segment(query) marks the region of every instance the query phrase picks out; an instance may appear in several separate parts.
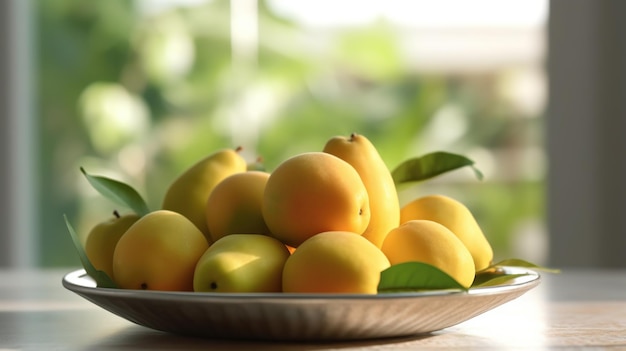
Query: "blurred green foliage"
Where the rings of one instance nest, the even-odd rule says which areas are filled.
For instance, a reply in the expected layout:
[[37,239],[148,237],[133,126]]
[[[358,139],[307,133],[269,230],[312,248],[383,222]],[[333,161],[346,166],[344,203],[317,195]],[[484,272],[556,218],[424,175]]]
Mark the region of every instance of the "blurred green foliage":
[[[140,12],[132,0],[85,1],[81,0],[36,1],[37,32],[38,124],[40,159],[39,185],[41,223],[39,265],[60,266],[80,264],[62,219],[65,213],[83,237],[93,225],[111,215],[114,205],[96,194],[78,170],[81,165],[90,173],[105,175],[124,181],[138,189],[156,210],[168,183],[194,161],[219,148],[244,146],[251,160],[261,155],[269,171],[287,157],[303,151],[320,150],[331,136],[356,132],[366,135],[377,147],[391,169],[404,159],[440,149],[465,154],[474,149],[494,150],[541,145],[541,119],[529,117],[498,99],[496,89],[497,71],[482,77],[416,73],[408,66],[394,24],[381,21],[362,27],[348,27],[318,34],[286,18],[279,18],[264,1],[259,2],[258,46],[253,58],[233,58],[229,1],[212,1],[190,8],[177,8],[151,15]],[[457,196],[471,207],[500,257],[510,257],[510,234],[521,220],[533,219],[543,220],[543,181],[518,178],[510,181],[486,180],[478,183],[469,173],[465,180],[421,184],[404,195],[441,191]],[[463,130],[451,140],[436,140],[436,134],[458,127],[454,119],[438,123],[433,120],[446,105],[461,112]]]

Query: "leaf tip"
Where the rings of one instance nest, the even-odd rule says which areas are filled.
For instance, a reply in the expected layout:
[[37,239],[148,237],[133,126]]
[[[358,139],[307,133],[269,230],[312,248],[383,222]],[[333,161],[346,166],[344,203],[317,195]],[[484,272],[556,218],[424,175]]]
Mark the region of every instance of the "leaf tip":
[[483,181],[484,179],[484,175],[476,166],[472,166],[472,168],[474,172],[475,175],[479,181]]

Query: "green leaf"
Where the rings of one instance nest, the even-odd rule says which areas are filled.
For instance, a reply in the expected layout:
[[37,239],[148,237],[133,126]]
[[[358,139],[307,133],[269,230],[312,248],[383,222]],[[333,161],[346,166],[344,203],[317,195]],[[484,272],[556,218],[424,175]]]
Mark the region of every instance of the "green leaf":
[[529,268],[535,270],[540,270],[552,273],[556,273],[561,272],[557,269],[546,268],[524,260],[515,258],[511,258],[492,264],[488,267],[476,273],[476,275],[472,287],[479,287],[501,285],[513,280],[519,277],[528,275],[528,273],[506,273],[506,267],[516,267]]
[[485,271],[500,267],[518,267],[529,268],[543,271],[551,273],[559,273],[560,271],[559,269],[555,269],[551,268],[543,267],[527,261],[521,259],[513,258],[509,258],[511,259],[506,259],[499,262],[491,265],[483,270]]
[[420,262],[406,262],[394,265],[381,272],[381,278],[378,287],[378,293],[384,293],[406,291],[432,290],[441,289],[454,289],[467,290],[454,279],[444,272],[434,266]]
[[117,288],[116,284],[113,281],[105,272],[96,269],[92,264],[88,258],[86,253],[74,229],[65,215],[64,216],[65,222],[71,237],[74,245],[78,252],[79,257],[83,266],[85,270],[95,281],[98,287],[105,288]]
[[474,165],[473,161],[461,155],[440,151],[438,151],[418,157],[406,160],[396,167],[392,172],[392,176],[396,184],[406,183],[426,180],[456,169],[463,167],[471,167],[479,181],[483,179],[483,175]]
[[514,274],[507,274],[503,272],[491,272],[487,273],[483,273],[477,274],[471,288],[477,287],[481,287],[502,285],[509,282],[514,280],[520,277],[529,275],[528,273]]
[[150,212],[146,204],[146,203],[136,190],[127,184],[102,176],[94,176],[87,173],[82,166],[80,170],[85,176],[91,185],[101,194],[112,201],[120,205],[129,207],[139,215],[142,216]]

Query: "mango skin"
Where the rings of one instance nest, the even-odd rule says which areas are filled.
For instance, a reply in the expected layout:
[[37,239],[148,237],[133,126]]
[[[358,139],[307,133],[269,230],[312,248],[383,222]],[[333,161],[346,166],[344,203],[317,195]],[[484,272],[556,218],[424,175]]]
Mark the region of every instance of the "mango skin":
[[157,210],[144,216],[136,222],[122,235],[117,244],[114,252],[113,261],[114,281],[121,289],[176,291],[193,291],[193,273],[198,260],[208,248],[208,243],[202,232],[190,221],[181,214],[166,210]]
[[133,213],[121,215],[114,211],[115,216],[110,219],[95,225],[89,233],[85,243],[85,252],[89,260],[96,269],[104,272],[112,279],[114,279],[113,268],[113,254],[118,241],[130,226],[139,220],[140,216]]
[[455,199],[444,195],[435,194],[421,197],[410,202],[401,208],[401,224],[410,220],[423,219],[434,221],[443,225],[453,232],[467,248],[472,256],[474,261],[476,272],[486,268],[492,263],[493,257],[493,250],[479,225],[470,210],[462,203]]
[[218,292],[225,293],[234,292],[245,293],[282,292],[282,273],[284,264],[290,253],[286,246],[274,238],[261,234],[232,234],[220,238],[211,245],[197,262],[194,273],[194,292]]
[[231,175],[226,178],[215,187],[209,196],[206,208],[206,219],[212,242],[216,241],[222,237],[231,234],[264,234],[269,235],[269,230],[262,215],[262,204],[265,187],[270,174],[262,171],[248,171]]
[[181,214],[188,218],[205,236],[209,243],[212,241],[206,221],[206,204],[209,196],[214,187],[227,177],[238,172],[245,172],[247,168],[247,163],[244,158],[240,155],[237,149],[222,149],[211,154],[190,167],[175,179],[168,188],[164,197],[161,208],[165,210],[170,210]]
[[455,279],[458,283],[467,288],[471,286],[475,277],[475,268],[473,258],[465,246],[456,235],[443,225],[433,221],[425,220],[409,220],[391,231],[385,239],[382,250],[392,265],[407,262],[422,262],[435,266]]
[[271,174],[266,185],[263,201],[263,216],[272,236],[289,246],[296,247],[313,235],[327,231],[347,231],[361,234],[367,228],[370,219],[369,200],[365,187],[356,170],[346,162],[335,156],[324,152],[306,152],[287,159],[277,166]]
[[390,262],[380,249],[361,235],[356,233],[341,231],[328,231],[312,236],[300,245],[286,261],[283,271],[283,292],[290,293],[342,293],[365,294],[376,294],[380,278],[380,273],[390,266]]
[[387,166],[375,147],[365,136],[354,133],[347,138],[343,136],[337,136],[330,139],[324,147],[323,151],[339,157],[353,166],[361,178],[368,192],[371,216],[369,225],[362,235],[380,248],[388,232],[400,224],[400,205],[394,181]]

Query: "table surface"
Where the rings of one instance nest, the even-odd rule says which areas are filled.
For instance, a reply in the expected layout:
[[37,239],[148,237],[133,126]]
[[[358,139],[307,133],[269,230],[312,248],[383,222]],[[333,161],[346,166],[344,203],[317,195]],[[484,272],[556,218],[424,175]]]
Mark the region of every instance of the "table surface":
[[626,270],[564,270],[559,274],[543,273],[539,286],[516,299],[456,326],[425,335],[390,339],[330,343],[284,343],[214,340],[186,337],[152,330],[132,323],[100,308],[61,286],[62,277],[72,269],[64,270],[30,270],[26,271],[0,270],[0,351],[13,350],[76,350],[185,349],[248,350],[436,350],[444,349],[465,350],[501,350],[514,349],[543,350],[562,349],[626,350]]

